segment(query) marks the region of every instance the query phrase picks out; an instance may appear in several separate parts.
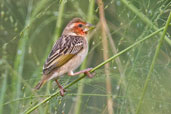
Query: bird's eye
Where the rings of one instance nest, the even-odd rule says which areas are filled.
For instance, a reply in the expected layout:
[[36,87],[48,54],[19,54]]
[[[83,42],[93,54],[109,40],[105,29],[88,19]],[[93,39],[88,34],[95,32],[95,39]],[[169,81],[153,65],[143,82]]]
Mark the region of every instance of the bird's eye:
[[78,27],[82,27],[84,25],[80,24],[79,23]]

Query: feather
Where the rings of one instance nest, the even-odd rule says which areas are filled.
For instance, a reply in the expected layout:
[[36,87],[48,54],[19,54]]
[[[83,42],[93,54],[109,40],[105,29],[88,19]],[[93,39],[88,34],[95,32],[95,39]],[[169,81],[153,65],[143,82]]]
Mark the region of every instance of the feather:
[[39,90],[42,86],[42,85],[46,83],[48,78],[46,77],[48,76],[43,75],[43,77],[41,81],[36,85],[34,89],[37,90]]
[[63,36],[57,41],[53,47],[53,48],[44,65],[43,69],[43,73],[46,75],[50,73],[55,69],[59,68],[60,67],[66,63],[73,57],[79,53],[83,48],[84,44],[83,37],[80,36],[62,35]]

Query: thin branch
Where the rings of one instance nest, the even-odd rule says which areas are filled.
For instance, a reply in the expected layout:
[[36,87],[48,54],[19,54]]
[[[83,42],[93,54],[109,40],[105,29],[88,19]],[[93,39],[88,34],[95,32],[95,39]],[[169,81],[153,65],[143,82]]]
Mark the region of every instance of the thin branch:
[[[148,39],[157,34],[165,28],[163,27],[158,30],[154,32],[142,39],[136,42],[130,46],[116,54],[100,64],[93,68],[90,72],[93,72],[98,69],[105,65],[106,63],[110,62],[119,56],[123,54],[137,45],[143,42]],[[31,113],[32,112],[36,109],[41,105],[45,103],[51,99],[52,98],[59,94],[59,91],[58,91],[54,93],[39,103],[33,107],[25,111],[26,113],[27,114]],[[75,84],[87,76],[85,75],[82,76],[72,82],[63,88],[66,89],[70,87]]]
[[[108,53],[109,52],[108,45],[107,37],[106,33],[106,29],[105,29],[107,25],[104,12],[104,6],[102,0],[97,0],[99,8],[99,13],[101,25],[102,37],[102,45],[104,49],[103,50],[103,54],[104,60],[107,60],[109,58]],[[111,79],[109,75],[110,75],[110,71],[108,70],[110,67],[108,62],[104,67],[105,67],[106,81],[106,90],[107,94],[110,94],[108,95],[112,94],[112,92]],[[113,104],[112,97],[108,96],[107,99],[107,105],[108,113],[110,114],[114,114],[113,108]]]

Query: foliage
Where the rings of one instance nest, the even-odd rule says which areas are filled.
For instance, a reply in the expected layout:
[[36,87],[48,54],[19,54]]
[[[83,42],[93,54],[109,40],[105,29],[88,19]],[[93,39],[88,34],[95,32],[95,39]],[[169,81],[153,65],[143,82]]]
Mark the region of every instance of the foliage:
[[[80,96],[81,105],[79,111],[82,114],[86,114],[107,113],[107,102],[106,100],[109,95],[106,93],[105,78],[105,70],[103,66],[97,67],[96,66],[104,62],[103,57],[103,52],[101,30],[99,24],[99,8],[96,1],[94,2],[86,0],[14,0],[0,0],[0,11],[0,89],[0,114],[10,113],[13,114],[24,113],[45,99],[51,97],[31,113],[51,114],[52,113],[63,113],[67,114],[76,112],[77,97]],[[163,34],[163,30],[170,12],[171,12],[171,0],[104,0],[104,6],[105,16],[109,29],[109,33],[112,37],[111,41],[108,35],[109,46],[108,44],[109,50],[104,50],[109,52],[109,57],[113,57],[110,61],[110,69],[107,69],[110,73],[112,88],[112,100],[114,104],[113,107],[115,114],[132,114],[136,113],[140,101],[142,102],[139,114],[171,114],[171,88],[170,84],[171,76],[171,47],[170,42],[171,26],[168,27],[166,34]],[[95,67],[95,78],[89,79],[83,76],[83,82],[79,81],[71,86],[70,85],[73,81],[82,78],[76,77],[71,78],[66,75],[60,78],[60,82],[63,86],[67,87],[67,91],[64,97],[59,96],[58,92],[58,88],[53,80],[49,82],[39,91],[34,91],[33,87],[37,84],[41,77],[42,73],[42,66],[53,44],[60,35],[67,22],[75,17],[80,17],[91,22],[92,24],[96,25],[96,29],[89,34],[89,52],[86,63],[83,67]],[[159,48],[159,53],[156,57],[155,63],[150,78],[147,76],[151,70],[150,66],[151,66],[156,49],[162,34],[165,35],[165,39]],[[122,72],[120,72],[117,62],[115,60],[117,56],[121,60],[122,68]],[[114,55],[111,43],[112,40],[116,47],[118,54]],[[142,97],[145,83],[148,78],[148,84],[142,100]],[[78,88],[83,84],[84,84],[82,92],[77,92]]]

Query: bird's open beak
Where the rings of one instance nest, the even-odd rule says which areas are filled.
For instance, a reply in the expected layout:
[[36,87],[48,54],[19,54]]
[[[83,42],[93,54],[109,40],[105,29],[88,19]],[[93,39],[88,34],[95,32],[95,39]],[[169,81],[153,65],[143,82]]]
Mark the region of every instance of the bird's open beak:
[[89,31],[95,28],[95,26],[89,23],[87,23],[85,27],[86,31]]

